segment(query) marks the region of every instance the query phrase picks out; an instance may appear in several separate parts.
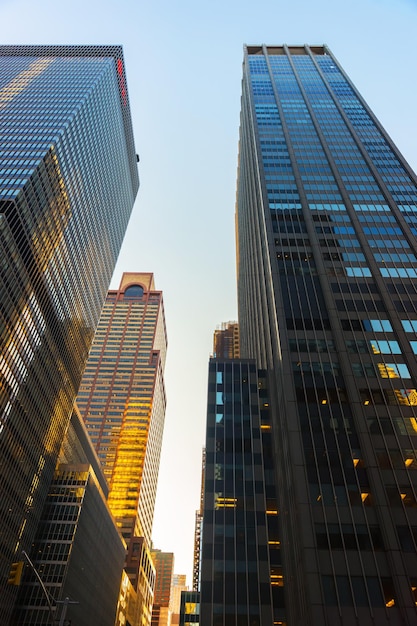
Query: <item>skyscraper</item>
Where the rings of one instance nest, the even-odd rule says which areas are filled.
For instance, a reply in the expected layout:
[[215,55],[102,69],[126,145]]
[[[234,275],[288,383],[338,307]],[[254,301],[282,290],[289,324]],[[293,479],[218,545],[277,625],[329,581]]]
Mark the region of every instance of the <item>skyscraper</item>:
[[152,558],[155,565],[156,574],[154,598],[154,603],[152,611],[152,618],[151,622],[152,626],[171,626],[171,616],[172,612],[171,593],[174,573],[174,554],[157,550],[152,550]]
[[118,290],[109,290],[77,398],[77,402],[110,487],[108,503],[118,526],[128,545],[126,571],[136,592],[140,624],[146,626],[151,620],[155,571],[151,558],[150,545],[166,404],[164,377],[167,341],[162,293],[155,290],[153,273],[124,273]]
[[200,587],[200,576],[201,554],[202,526],[203,519],[204,501],[205,466],[206,460],[206,451],[203,447],[202,456],[201,485],[200,498],[200,505],[195,514],[194,548],[193,555],[193,580],[192,589],[195,591],[199,591]]
[[181,593],[184,591],[188,591],[188,587],[186,583],[186,574],[174,574],[171,592],[171,604],[172,610],[171,621],[171,625],[175,626],[179,624],[179,619],[181,603]]
[[254,358],[267,373],[271,407],[287,619],[289,625],[341,624],[415,624],[417,595],[417,480],[415,451],[417,440],[417,269],[417,178],[326,46],[247,46],[244,53],[243,84],[237,194],[238,287],[241,356]]
[[21,550],[30,548],[52,478],[59,450],[67,427],[85,363],[138,187],[138,180],[122,50],[116,46],[1,46],[0,51],[0,126],[2,137],[0,157],[0,343],[1,394],[0,399],[0,527],[0,623],[7,624],[16,593],[6,582],[11,563],[17,560]]
[[124,273],[118,290],[109,290],[81,384],[77,400],[78,405],[110,486],[109,506],[123,535],[127,541],[133,536],[144,536],[148,547],[150,544],[166,403],[164,377],[167,342],[162,292],[155,290],[153,273]]
[[216,358],[239,358],[240,354],[239,341],[239,327],[238,322],[230,321],[231,322],[222,323],[220,328],[218,328],[214,331],[213,342],[213,356]]
[[271,420],[266,383],[266,372],[257,371],[255,360],[211,359],[209,365],[205,471],[200,583],[200,626],[213,626],[253,624],[284,624],[283,579],[280,546],[278,535],[278,520],[271,440]]

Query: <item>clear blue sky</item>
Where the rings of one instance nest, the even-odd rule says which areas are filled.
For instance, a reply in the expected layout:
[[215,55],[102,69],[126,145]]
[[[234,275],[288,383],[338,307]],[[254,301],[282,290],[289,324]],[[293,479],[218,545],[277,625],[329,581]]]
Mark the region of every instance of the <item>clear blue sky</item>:
[[175,571],[191,578],[194,522],[194,513],[199,503],[201,450],[204,440],[208,356],[212,348],[212,333],[218,323],[236,318],[234,215],[242,53],[243,43],[254,44],[328,44],[411,164],[417,167],[417,46],[417,0],[252,0],[201,0],[146,0],[74,0],[63,2],[48,0],[0,0],[1,43],[86,44],[123,44],[137,151],[140,155],[141,187],[111,287],[117,287],[122,271],[153,271],[157,288],[164,292],[169,345],[166,378],[168,405],[154,529],[154,546],[175,553]]

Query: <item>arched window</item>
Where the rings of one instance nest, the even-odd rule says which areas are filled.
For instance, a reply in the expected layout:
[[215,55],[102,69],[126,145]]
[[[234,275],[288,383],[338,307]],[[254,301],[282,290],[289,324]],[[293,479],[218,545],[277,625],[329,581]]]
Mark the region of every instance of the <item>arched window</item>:
[[138,285],[132,285],[127,288],[124,293],[124,298],[140,298],[144,295],[144,290],[142,286]]

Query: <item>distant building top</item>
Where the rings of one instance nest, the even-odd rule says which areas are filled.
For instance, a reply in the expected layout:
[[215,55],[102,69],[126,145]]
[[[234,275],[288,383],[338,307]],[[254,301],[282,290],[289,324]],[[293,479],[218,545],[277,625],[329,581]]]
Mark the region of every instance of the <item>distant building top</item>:
[[239,358],[240,354],[239,341],[239,324],[235,321],[230,321],[221,324],[221,326],[214,331],[213,342],[213,356],[216,358]]

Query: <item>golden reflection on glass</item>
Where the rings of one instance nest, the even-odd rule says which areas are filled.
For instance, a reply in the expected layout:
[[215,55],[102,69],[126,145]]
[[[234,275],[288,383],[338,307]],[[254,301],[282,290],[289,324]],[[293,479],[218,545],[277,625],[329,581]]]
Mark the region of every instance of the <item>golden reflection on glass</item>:
[[377,343],[371,340],[370,341],[373,353],[376,354],[380,354],[380,351],[378,346]]
[[[395,389],[394,392],[396,397],[399,404],[404,405],[413,406],[417,406],[417,389]],[[410,418],[413,419],[415,418]]]
[[400,377],[398,373],[394,367],[386,365],[387,364],[382,363],[378,363],[377,365],[381,378],[398,378]]
[[215,508],[216,510],[220,508],[236,508],[237,503],[237,499],[235,498],[228,497],[224,497],[219,493],[218,495],[216,492],[215,497]]
[[271,585],[276,586],[283,587],[284,585],[282,570],[281,568],[271,568],[270,576],[271,584]]

